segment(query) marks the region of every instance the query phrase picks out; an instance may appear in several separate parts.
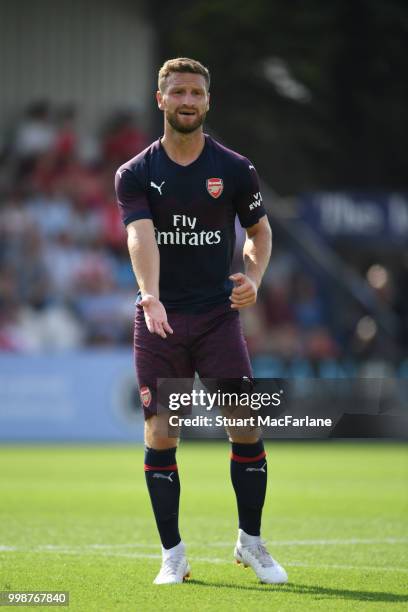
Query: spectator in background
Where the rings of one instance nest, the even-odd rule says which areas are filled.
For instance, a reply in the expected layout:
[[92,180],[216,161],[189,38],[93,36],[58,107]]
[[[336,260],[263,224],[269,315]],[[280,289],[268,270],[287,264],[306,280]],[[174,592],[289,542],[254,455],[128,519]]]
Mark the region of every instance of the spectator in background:
[[48,274],[42,258],[43,242],[41,235],[36,229],[32,227],[25,237],[23,245],[13,263],[17,282],[18,298],[24,303],[26,303],[33,308],[40,309],[46,308],[53,299],[53,293]]
[[148,140],[146,135],[138,125],[134,113],[127,111],[123,111],[115,115],[104,137],[103,151],[104,159],[109,165],[115,168],[134,156],[145,148],[148,144]]
[[66,161],[76,156],[78,141],[75,124],[77,115],[76,109],[74,105],[70,104],[64,106],[57,111],[56,118],[57,130],[54,147],[55,152],[57,159],[61,162]]
[[69,198],[62,192],[57,190],[54,185],[49,185],[36,193],[35,195],[26,199],[26,208],[32,222],[38,229],[41,235],[45,239],[54,239],[61,233],[69,230],[73,222],[73,217],[72,204]]
[[42,100],[33,103],[27,108],[22,121],[17,128],[14,145],[14,152],[17,157],[22,160],[26,160],[51,150],[55,144],[56,132],[51,120],[50,105],[47,100]]
[[15,188],[6,196],[2,200],[0,207],[0,261],[9,258],[12,252],[21,248],[21,245],[32,224],[32,220],[26,205],[26,201],[21,190]]
[[104,242],[103,229],[103,215],[102,210],[94,207],[90,207],[85,198],[79,194],[72,200],[72,217],[70,227],[70,231],[76,244],[86,248],[89,245]]
[[52,241],[47,241],[44,246],[43,255],[43,259],[51,284],[54,295],[60,299],[68,299],[73,296],[75,285],[75,280],[83,258],[83,249],[79,246],[75,244],[72,234],[69,229],[58,233]]
[[319,294],[316,283],[312,277],[298,273],[294,279],[294,291],[293,295],[294,301],[293,311],[298,328],[300,330],[303,343],[303,351],[306,357],[313,359],[319,359],[332,358],[338,356],[338,350],[335,342],[327,326],[326,321],[323,302]]
[[74,304],[76,311],[85,324],[87,344],[106,344],[119,343],[129,338],[133,316],[134,292],[134,286],[126,291],[122,291],[115,282],[115,276],[114,261],[103,248],[96,247],[88,250],[83,256],[74,278],[75,288],[73,295]]
[[270,266],[266,272],[265,281],[260,292],[259,301],[262,306],[264,340],[263,345],[263,353],[271,354],[286,358],[301,355],[301,344],[299,340],[299,330],[295,318],[293,308],[294,302],[292,292],[292,278],[294,274],[296,263],[292,255],[281,247],[275,246]]
[[294,288],[293,295],[294,301],[293,310],[296,321],[303,329],[311,329],[320,326],[324,324],[323,310],[323,306],[318,293],[316,285],[313,279],[303,274],[298,273],[294,279]]

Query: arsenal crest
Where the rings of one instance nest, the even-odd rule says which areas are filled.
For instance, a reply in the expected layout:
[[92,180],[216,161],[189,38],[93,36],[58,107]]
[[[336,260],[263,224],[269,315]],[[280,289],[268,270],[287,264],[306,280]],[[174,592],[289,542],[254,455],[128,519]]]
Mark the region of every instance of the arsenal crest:
[[207,179],[206,184],[208,193],[214,198],[216,199],[222,194],[223,190],[223,180],[220,178],[209,178],[211,179]]
[[140,395],[142,403],[145,408],[148,408],[151,402],[152,398],[152,396],[150,390],[147,386],[142,386],[140,389]]

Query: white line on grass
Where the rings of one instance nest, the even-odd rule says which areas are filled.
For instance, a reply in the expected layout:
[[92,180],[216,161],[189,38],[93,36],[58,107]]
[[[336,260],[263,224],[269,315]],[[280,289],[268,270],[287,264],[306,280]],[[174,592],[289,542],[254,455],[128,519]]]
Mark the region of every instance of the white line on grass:
[[[51,545],[43,545],[28,549],[17,547],[0,546],[0,551],[7,552],[36,553],[44,552],[61,554],[78,555],[91,555],[111,557],[119,557],[133,559],[161,559],[161,554],[150,554],[146,553],[99,550],[95,547],[107,546],[109,545],[93,545],[81,547],[75,547]],[[330,570],[335,569],[345,570],[374,571],[391,572],[408,573],[408,568],[403,568],[392,566],[380,567],[382,566],[359,566],[339,564],[313,564],[298,562],[284,562],[284,565],[290,567],[301,567],[305,568]],[[197,562],[215,564],[231,564],[231,560],[222,558],[210,557],[202,557],[190,556],[191,560]],[[399,539],[399,541],[407,539]]]
[[[408,537],[388,537],[384,538],[359,538],[337,539],[317,539],[295,540],[272,540],[267,542],[271,547],[280,546],[316,546],[339,545],[350,545],[361,544],[365,545],[384,544],[403,544],[408,543]],[[104,549],[139,548],[146,549],[150,548],[157,549],[158,544],[140,543],[114,544],[90,544],[86,545],[87,548]],[[234,540],[226,542],[215,542],[203,544],[203,542],[194,542],[188,541],[189,546],[217,548],[229,547],[234,545]]]
[[403,568],[391,566],[382,567],[378,566],[356,566],[335,564],[319,565],[310,564],[304,563],[297,563],[299,562],[291,563],[284,563],[284,565],[294,567],[298,567],[326,569],[358,570],[369,571],[374,571],[397,572],[408,573],[408,568]]
[[[348,545],[354,545],[359,544],[366,545],[383,544],[387,545],[402,544],[408,543],[408,537],[389,537],[385,538],[359,538],[337,539],[318,539],[296,540],[272,540],[267,542],[272,547],[281,546],[286,547],[307,546]],[[29,549],[32,552],[52,551],[59,552],[67,550],[83,551],[90,550],[101,550],[132,549],[136,548],[157,550],[159,544],[155,543],[139,543],[103,544],[89,544],[78,547],[72,547],[69,545],[59,545],[49,544],[39,545]],[[227,542],[215,542],[203,544],[203,542],[188,542],[189,547],[196,547],[219,548],[230,547],[234,545],[234,540]],[[14,546],[0,545],[0,552],[27,551],[27,549],[21,548]]]
[[[301,567],[313,569],[320,569],[329,570],[334,569],[368,571],[378,571],[393,572],[408,573],[408,568],[371,566],[356,566],[337,564],[312,564],[297,562],[284,562],[283,565],[290,567]],[[84,553],[87,554],[98,554],[99,556],[114,557],[121,557],[139,559],[161,559],[161,554],[128,553],[114,552],[104,552],[98,553],[89,550]],[[234,561],[221,558],[188,556],[192,562],[197,562],[215,564],[230,564]],[[70,551],[66,550],[61,552],[68,554],[81,554],[80,551]]]
[[[298,540],[276,541],[272,540],[267,542],[272,546],[316,546],[323,545],[321,546],[334,545],[345,545],[364,544],[368,545],[377,544],[399,544],[408,543],[408,538],[389,537],[387,538],[359,538],[337,539],[316,539]],[[231,546],[231,542],[215,542],[207,545],[213,547],[218,547]]]
[[[289,547],[303,546],[354,545],[358,544],[367,545],[384,544],[388,545],[408,543],[408,537],[388,537],[384,538],[358,538],[336,539],[317,539],[295,540],[271,540],[267,542],[272,547],[280,546]],[[82,548],[97,549],[119,549],[126,548],[157,549],[158,545],[154,543],[139,543],[105,544],[88,544]],[[234,540],[224,542],[215,542],[203,544],[203,542],[195,542],[188,541],[189,546],[201,547],[220,548],[229,547],[234,545]],[[58,545],[44,545],[37,547],[42,549],[49,548],[54,548],[59,549]],[[61,547],[66,549],[66,546]]]

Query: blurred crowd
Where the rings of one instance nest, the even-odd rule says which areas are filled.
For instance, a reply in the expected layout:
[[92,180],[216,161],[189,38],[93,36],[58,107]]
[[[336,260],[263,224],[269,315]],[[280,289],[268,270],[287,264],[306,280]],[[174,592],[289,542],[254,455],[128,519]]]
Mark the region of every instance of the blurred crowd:
[[0,175],[0,350],[28,352],[75,348],[86,345],[129,343],[135,296],[135,281],[129,265],[124,228],[119,218],[114,194],[113,179],[118,166],[149,144],[146,136],[131,113],[122,111],[111,117],[93,143],[82,138],[77,129],[77,115],[75,107],[53,108],[45,101],[32,104],[12,131],[1,156]]
[[362,281],[356,292],[364,293],[367,302],[371,304],[370,309],[361,301],[356,300],[337,278],[322,277],[318,270],[306,271],[305,266],[300,263],[298,255],[280,243],[278,239],[275,243],[272,261],[265,275],[257,304],[252,308],[242,312],[247,332],[249,347],[252,354],[266,354],[279,357],[286,361],[307,359],[312,365],[322,361],[351,361],[362,363],[370,360],[389,364],[391,368],[408,357],[408,256],[397,261],[396,255],[381,263],[372,263],[382,259],[377,252],[362,257],[355,253],[352,264]]
[[[131,341],[136,287],[127,252],[125,231],[119,218],[112,179],[118,166],[148,145],[150,140],[133,113],[125,111],[113,114],[95,137],[86,139],[78,129],[77,111],[72,105],[56,109],[45,100],[31,105],[4,139],[0,160],[0,351],[32,353],[92,346],[128,345]],[[374,320],[347,305],[304,270],[278,235],[275,245],[273,259],[265,278],[257,306],[242,313],[251,354],[267,353],[287,358],[331,359],[351,355],[364,355],[368,349],[387,353],[387,343],[378,342],[379,334]]]

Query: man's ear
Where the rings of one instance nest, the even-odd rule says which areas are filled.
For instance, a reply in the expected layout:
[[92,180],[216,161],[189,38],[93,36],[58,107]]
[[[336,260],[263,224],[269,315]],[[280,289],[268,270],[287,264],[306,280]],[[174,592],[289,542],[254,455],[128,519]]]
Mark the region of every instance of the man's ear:
[[206,111],[208,111],[210,108],[210,94],[208,91],[207,98],[208,98]]
[[156,98],[158,106],[158,107],[160,110],[164,110],[163,98],[162,94],[159,89],[156,93]]

